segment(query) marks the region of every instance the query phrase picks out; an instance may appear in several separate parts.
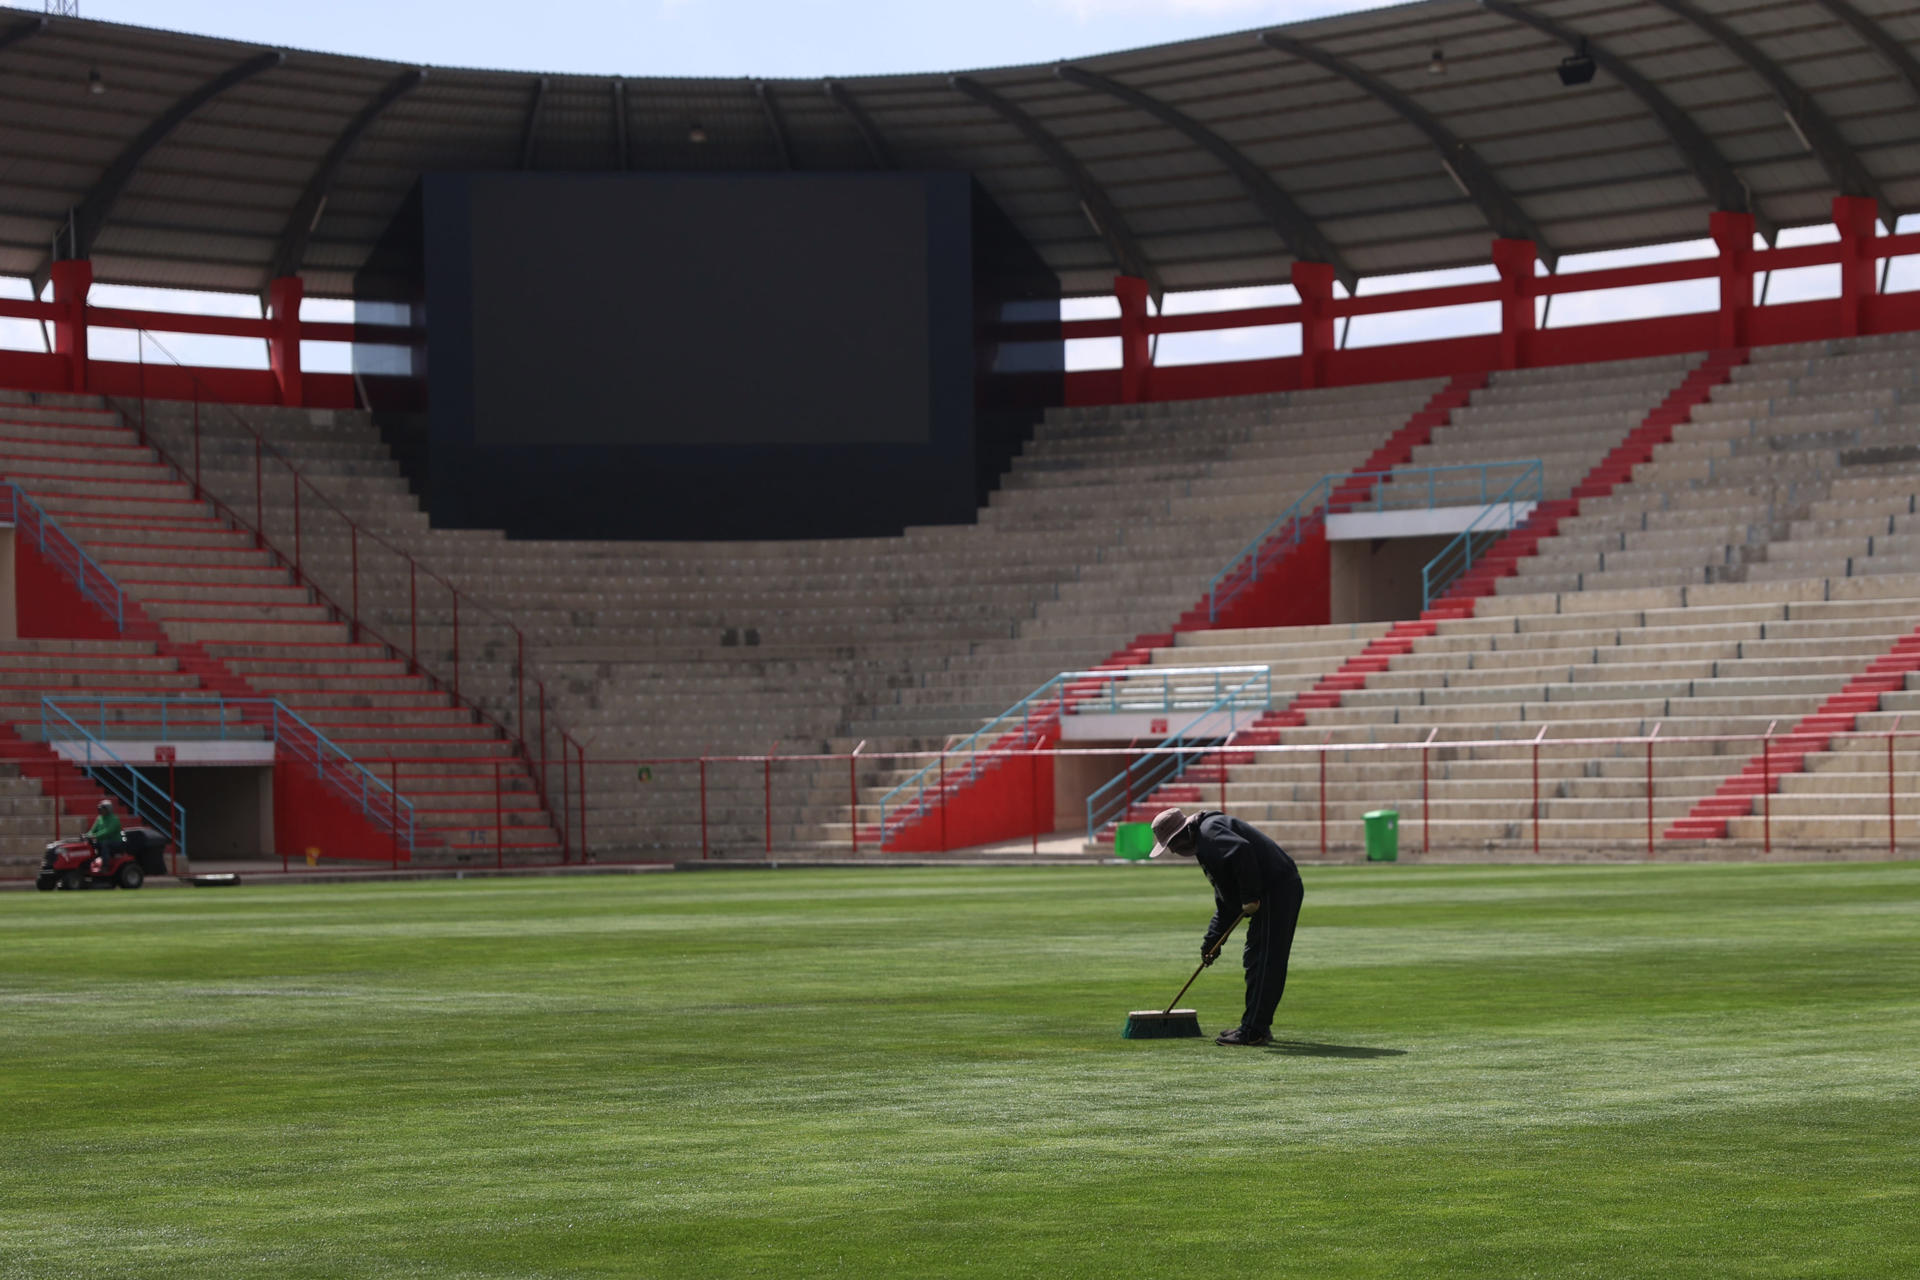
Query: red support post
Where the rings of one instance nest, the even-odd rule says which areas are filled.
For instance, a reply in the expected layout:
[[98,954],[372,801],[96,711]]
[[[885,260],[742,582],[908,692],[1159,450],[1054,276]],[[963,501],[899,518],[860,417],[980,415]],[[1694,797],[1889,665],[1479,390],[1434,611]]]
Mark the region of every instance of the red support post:
[[195,498],[203,497],[201,454],[201,441],[202,437],[200,415],[199,387],[196,379],[193,389],[194,396],[192,418],[194,437],[193,445],[194,453],[194,482]]
[[1430,853],[1431,849],[1430,798],[1429,786],[1430,758],[1431,745],[1437,737],[1438,727],[1429,729],[1429,734],[1420,747],[1422,786],[1423,841],[1423,854]]
[[563,854],[563,862],[570,864],[572,843],[571,800],[571,755],[564,737],[561,748],[563,770],[559,819]]
[[85,392],[87,388],[89,361],[89,344],[86,309],[93,276],[92,262],[82,259],[68,259],[53,262],[48,269],[54,303],[61,308],[54,321],[54,352],[66,358],[68,391]]
[[1654,858],[1654,784],[1653,761],[1654,744],[1653,738],[1649,737],[1646,744],[1646,762],[1645,775],[1646,789],[1646,850],[1648,859]]
[[1295,261],[1291,268],[1291,280],[1299,297],[1302,316],[1301,323],[1300,387],[1309,389],[1327,385],[1326,355],[1335,349],[1335,321],[1328,312],[1335,275],[1330,263]]
[[763,813],[765,825],[765,851],[769,856],[772,851],[771,787],[771,773],[772,755],[763,756],[764,777],[763,804]]
[[707,788],[707,760],[703,756],[699,761],[699,782],[702,860],[707,860],[709,855]]
[[399,859],[398,828],[400,798],[398,791],[398,757],[392,757],[389,762],[390,766],[390,824],[392,835],[390,858],[392,867],[397,870]]
[[1862,332],[1866,309],[1875,292],[1876,276],[1873,242],[1878,232],[1878,211],[1876,202],[1870,197],[1836,196],[1832,203],[1832,219],[1840,233],[1841,296],[1839,301],[1838,332],[1841,337],[1855,336]]
[[[301,578],[303,571],[302,534],[302,525],[300,496],[301,478],[298,472],[289,468],[292,479],[292,497],[293,527],[295,558],[294,567],[296,578]],[[264,534],[264,524],[262,530]]]
[[514,731],[524,740],[526,726],[525,705],[524,633],[515,627],[516,651],[515,676],[517,703],[517,715]]
[[1322,858],[1326,856],[1328,849],[1327,764],[1327,746],[1323,743],[1319,753],[1319,830],[1320,852]]
[[357,524],[350,524],[351,619],[350,624],[350,642],[358,643],[359,582],[357,544]]
[[1120,274],[1114,278],[1114,292],[1119,304],[1122,354],[1121,381],[1122,401],[1135,404],[1148,398],[1152,347],[1147,328],[1147,311],[1150,287],[1146,280]]
[[1749,346],[1749,321],[1754,299],[1752,257],[1755,230],[1753,214],[1717,210],[1710,215],[1711,234],[1719,250],[1719,306],[1717,344],[1722,350]]
[[1526,368],[1531,364],[1536,323],[1533,287],[1537,248],[1532,240],[1497,238],[1492,243],[1492,259],[1501,279],[1501,326],[1496,367],[1504,369]]
[[503,869],[504,857],[504,824],[501,768],[502,762],[496,758],[494,762],[494,784],[496,807],[496,869]]
[[1770,725],[1763,743],[1763,850],[1770,855],[1771,849],[1771,803],[1772,781],[1770,749],[1772,726]]
[[1533,852],[1537,858],[1540,850],[1539,828],[1540,824],[1539,780],[1539,745],[1540,739],[1538,734],[1533,742],[1531,751],[1532,763],[1532,824]]
[[[580,846],[583,864],[592,861],[587,845],[588,827],[587,802],[587,763],[583,745],[577,745],[578,759],[578,797],[580,812]],[[704,788],[703,790],[703,842],[704,840]]]
[[1895,736],[1898,730],[1900,720],[1897,716],[1895,724],[1887,737],[1888,783],[1887,787],[1889,831],[1888,837],[1889,858],[1896,856],[1895,748]]
[[300,312],[305,283],[299,276],[274,278],[268,285],[269,357],[281,404],[298,407],[304,404],[300,338]]
[[1031,854],[1038,855],[1039,811],[1038,747],[1030,752],[1030,810]]

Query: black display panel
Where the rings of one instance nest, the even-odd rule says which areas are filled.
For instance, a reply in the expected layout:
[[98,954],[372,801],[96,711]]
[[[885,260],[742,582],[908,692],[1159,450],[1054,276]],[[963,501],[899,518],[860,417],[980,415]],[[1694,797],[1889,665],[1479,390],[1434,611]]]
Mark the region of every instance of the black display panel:
[[[704,175],[540,177],[481,174],[464,182],[470,212],[475,436],[480,444],[925,444],[933,434],[928,189],[923,179],[888,176],[768,180],[764,175]],[[943,360],[969,360],[960,349],[938,353]]]
[[917,525],[970,522],[1045,407],[1063,391],[1057,279],[968,175],[961,173],[431,174],[422,178],[355,279],[366,316],[411,315],[419,341],[377,363],[356,348],[356,368],[382,430],[437,527],[504,528],[510,536],[671,540],[875,536]]

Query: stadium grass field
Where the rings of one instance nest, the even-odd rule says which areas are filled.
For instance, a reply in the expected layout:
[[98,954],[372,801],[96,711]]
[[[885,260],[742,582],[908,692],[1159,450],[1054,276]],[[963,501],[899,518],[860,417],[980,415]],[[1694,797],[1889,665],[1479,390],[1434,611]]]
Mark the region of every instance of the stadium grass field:
[[[1899,1277],[1920,1272],[1920,866],[1857,865],[1310,869],[1292,980],[1270,1052],[1119,1038],[1126,1010],[1165,1001],[1193,966],[1209,898],[1193,867],[812,871],[0,897],[0,1276],[33,1277],[1089,1276]],[[1238,1017],[1237,965],[1203,975],[1194,1001],[1210,1034]]]

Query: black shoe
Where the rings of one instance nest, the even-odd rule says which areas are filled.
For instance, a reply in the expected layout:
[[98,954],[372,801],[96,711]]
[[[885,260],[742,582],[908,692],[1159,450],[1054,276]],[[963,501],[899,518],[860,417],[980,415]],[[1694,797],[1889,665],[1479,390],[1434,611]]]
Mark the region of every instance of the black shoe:
[[1216,1039],[1216,1044],[1230,1046],[1260,1047],[1272,1044],[1271,1033],[1249,1033],[1239,1027],[1234,1027],[1220,1034]]

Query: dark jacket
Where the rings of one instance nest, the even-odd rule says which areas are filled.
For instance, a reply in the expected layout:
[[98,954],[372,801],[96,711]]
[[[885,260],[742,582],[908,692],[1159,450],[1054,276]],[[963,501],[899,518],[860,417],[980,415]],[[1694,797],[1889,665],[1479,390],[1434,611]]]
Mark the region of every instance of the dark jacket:
[[1271,903],[1287,886],[1299,883],[1298,867],[1277,843],[1250,824],[1216,811],[1202,811],[1197,817],[1198,840],[1195,857],[1214,889],[1217,907],[1207,930],[1205,947],[1210,948],[1240,914],[1242,904],[1250,902]]

